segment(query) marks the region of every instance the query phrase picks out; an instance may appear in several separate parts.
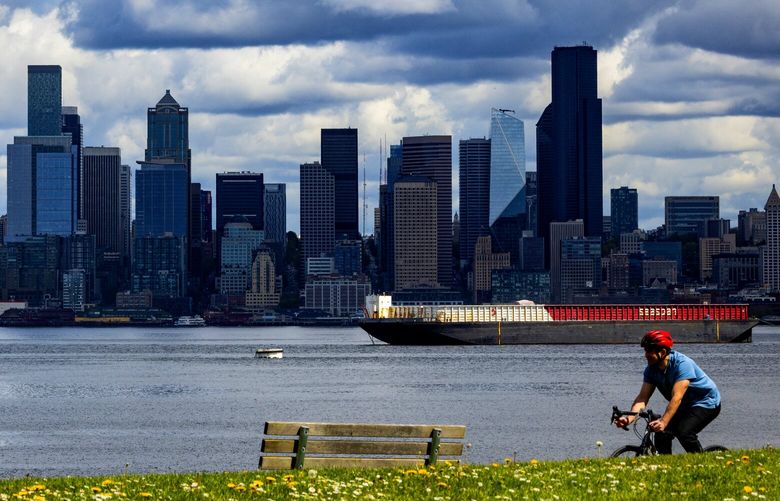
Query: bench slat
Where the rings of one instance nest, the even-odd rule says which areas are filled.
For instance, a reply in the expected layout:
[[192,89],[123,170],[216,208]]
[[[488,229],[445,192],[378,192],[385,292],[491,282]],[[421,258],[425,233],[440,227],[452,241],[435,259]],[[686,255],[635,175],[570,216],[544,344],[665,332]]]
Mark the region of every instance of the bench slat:
[[[405,467],[424,467],[426,462],[422,459],[410,458],[355,458],[333,457],[306,457],[304,468],[387,468],[404,466]],[[290,457],[279,457],[265,456],[260,458],[260,462],[259,469],[266,470],[293,469],[294,458]]]
[[275,422],[271,421],[265,423],[265,435],[295,436],[301,426],[309,427],[309,436],[371,437],[423,438],[429,438],[434,428],[442,429],[441,438],[461,439],[465,437],[466,427],[459,425],[416,425],[394,424],[348,423],[285,422]]
[[[315,440],[309,439],[307,443],[306,454],[361,454],[384,455],[427,455],[429,442],[368,441],[354,440]],[[266,453],[294,453],[296,440],[288,439],[264,439],[262,443],[261,452]],[[461,455],[463,451],[463,443],[441,442],[439,456],[454,456]],[[307,455],[306,464],[311,460]]]

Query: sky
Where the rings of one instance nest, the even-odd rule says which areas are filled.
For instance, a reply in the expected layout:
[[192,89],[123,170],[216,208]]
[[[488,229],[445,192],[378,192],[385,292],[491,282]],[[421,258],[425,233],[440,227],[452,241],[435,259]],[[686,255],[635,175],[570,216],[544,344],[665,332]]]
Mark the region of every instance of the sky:
[[[160,1],[146,0],[0,1],[0,142],[12,143],[14,135],[26,135],[27,64],[59,64],[63,70],[63,105],[79,107],[87,146],[120,146],[123,163],[133,165],[142,158],[146,142],[146,108],[154,106],[168,88],[181,105],[189,107],[193,181],[213,190],[216,173],[230,171],[264,172],[266,182],[287,183],[288,229],[299,230],[298,176],[300,163],[319,160],[320,128],[358,127],[361,193],[365,167],[367,217],[364,231],[373,232],[373,208],[377,206],[381,140],[395,145],[403,136],[443,134],[453,135],[453,209],[458,208],[457,141],[489,135],[490,107],[513,109],[525,124],[526,170],[535,170],[535,124],[550,99],[550,51],[555,47],[587,43],[598,50],[599,96],[603,99],[604,213],[609,214],[609,188],[627,186],[638,188],[640,228],[652,229],[663,223],[664,195],[720,195],[721,216],[736,222],[738,210],[764,206],[780,168],[780,4],[775,0],[654,0],[393,0],[264,0]],[[6,212],[6,158],[4,148],[0,152],[0,212]]]

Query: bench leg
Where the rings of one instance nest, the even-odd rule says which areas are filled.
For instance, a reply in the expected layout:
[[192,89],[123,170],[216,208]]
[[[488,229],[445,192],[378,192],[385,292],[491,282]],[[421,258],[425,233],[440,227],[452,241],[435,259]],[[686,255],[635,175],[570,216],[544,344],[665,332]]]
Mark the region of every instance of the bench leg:
[[309,429],[308,427],[300,427],[298,431],[298,439],[296,443],[296,453],[294,465],[294,469],[302,469],[304,465]]
[[431,441],[428,447],[428,457],[426,461],[426,465],[435,465],[437,462],[439,453],[440,445],[441,429],[433,428],[431,435]]

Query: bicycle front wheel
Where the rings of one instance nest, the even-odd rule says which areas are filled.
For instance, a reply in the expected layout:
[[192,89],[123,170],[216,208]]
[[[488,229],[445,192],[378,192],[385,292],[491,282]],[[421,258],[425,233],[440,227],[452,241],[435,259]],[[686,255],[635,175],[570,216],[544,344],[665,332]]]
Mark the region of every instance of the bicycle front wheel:
[[641,447],[637,446],[627,445],[616,449],[609,457],[637,457],[645,454]]
[[725,447],[720,445],[713,445],[703,449],[703,452],[712,452],[723,451],[727,451],[729,450]]

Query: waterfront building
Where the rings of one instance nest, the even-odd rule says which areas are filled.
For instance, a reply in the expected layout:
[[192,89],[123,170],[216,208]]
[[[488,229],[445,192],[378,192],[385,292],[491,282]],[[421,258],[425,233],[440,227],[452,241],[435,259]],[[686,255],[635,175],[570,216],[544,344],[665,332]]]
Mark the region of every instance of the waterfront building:
[[0,248],[0,292],[4,301],[13,298],[18,301],[26,301],[32,306],[42,306],[45,298],[60,298],[60,278],[62,267],[62,237],[47,235],[31,236],[11,242]]
[[571,47],[555,47],[551,54],[552,68],[552,101],[543,112],[537,124],[537,161],[539,202],[538,217],[538,231],[550,247],[551,243],[551,222],[562,222],[579,219],[583,220],[584,236],[602,238],[603,199],[602,186],[602,102],[597,96],[597,51],[587,45]]
[[722,253],[732,253],[736,252],[736,234],[727,234],[720,238],[699,238],[699,274],[701,281],[711,280],[713,271],[713,256]]
[[301,241],[304,261],[310,257],[332,256],[335,239],[335,177],[318,162],[300,164],[300,223]]
[[365,276],[356,276],[354,277],[342,277],[318,278],[307,281],[305,289],[305,301],[303,309],[321,311],[333,317],[352,317],[361,313],[361,309],[365,307],[365,297],[372,293],[371,284]]
[[245,304],[246,308],[252,311],[263,310],[267,308],[273,308],[279,305],[280,297],[280,290],[277,286],[275,267],[273,260],[273,256],[269,249],[260,249],[256,254],[252,264],[251,275],[251,286],[245,295]]
[[323,168],[334,177],[334,239],[360,239],[358,211],[359,200],[358,195],[358,130],[351,128],[341,128],[339,129],[321,129],[321,155],[320,160]]
[[63,238],[62,243],[63,258],[61,264],[62,270],[81,270],[84,275],[84,293],[85,301],[90,302],[94,300],[96,293],[96,283],[98,255],[96,249],[96,236],[91,234],[77,233]]
[[666,196],[665,201],[665,220],[666,236],[693,234],[701,237],[705,237],[706,221],[710,219],[719,219],[719,196]]
[[136,237],[134,241],[131,282],[132,292],[137,293],[148,290],[156,297],[180,298],[185,295],[187,282],[186,265],[186,246],[183,238],[169,233],[162,236],[145,235]]
[[678,275],[678,281],[682,271],[682,243],[678,241],[670,242],[644,241],[641,244],[641,249],[647,260],[670,260],[675,262]]
[[[436,203],[436,253],[437,275],[436,282],[441,287],[450,288],[452,281],[452,137],[447,135],[429,136],[404,137],[402,141],[402,163],[401,174],[405,176],[420,176],[426,178],[435,183],[437,196]],[[394,233],[396,239],[400,233],[396,227]],[[397,264],[400,259],[396,254],[395,259]],[[399,288],[397,281],[394,287]],[[399,221],[394,220],[397,227]],[[395,247],[399,248],[397,241]],[[397,208],[394,213],[399,213]]]
[[87,303],[86,278],[84,270],[78,269],[72,269],[64,272],[63,277],[62,304],[64,309],[70,309],[76,312],[83,312]]
[[336,274],[335,261],[334,257],[324,256],[319,257],[306,258],[306,276],[327,276]]
[[29,65],[27,73],[28,79],[28,136],[58,136],[62,134],[62,68],[58,65]]
[[562,222],[554,222],[550,223],[549,236],[550,253],[549,257],[550,269],[551,301],[558,303],[562,301],[561,282],[561,242],[564,240],[584,236],[584,224],[582,220]]
[[494,270],[491,275],[492,303],[497,304],[510,304],[523,299],[532,301],[538,304],[546,304],[551,302],[550,273],[546,271],[524,271],[513,269],[506,270]]
[[491,174],[491,140],[483,138],[474,138],[459,141],[459,186],[460,248],[461,267],[467,266],[474,259],[475,245],[480,236],[489,234]]
[[[441,233],[438,229],[439,215],[437,208],[439,198],[437,183],[429,178],[414,176],[402,176],[395,180],[393,193],[394,223],[394,290],[425,288],[437,288],[441,285],[438,281],[441,268],[438,262],[440,246],[437,240]],[[448,216],[448,226],[451,224]]]
[[676,285],[678,281],[678,262],[674,260],[650,259],[645,259],[641,261],[642,280],[642,286],[649,286],[654,282],[661,282],[667,285]]
[[350,276],[362,273],[362,240],[340,240],[335,243],[334,250],[335,272],[343,276]]
[[492,238],[489,236],[483,236],[478,238],[475,246],[473,279],[473,300],[475,304],[479,304],[483,302],[489,302],[491,298],[492,281],[491,277],[494,270],[510,269],[510,253],[506,252],[500,253],[492,253]]
[[153,294],[149,289],[135,293],[128,291],[124,291],[116,293],[115,301],[117,309],[145,309],[152,308],[153,304]]
[[560,278],[561,300],[565,303],[575,303],[574,296],[584,290],[597,291],[601,286],[602,281],[601,276],[602,265],[601,260],[601,236],[596,237],[578,237],[560,240],[561,250]]
[[264,231],[254,229],[253,225],[245,218],[241,216],[235,216],[232,222],[226,223],[223,229],[224,233],[221,243],[219,289],[222,295],[243,296],[251,285],[251,272],[255,255],[262,245],[265,237]]
[[610,221],[612,238],[617,238],[624,233],[631,233],[638,228],[638,194],[636,189],[624,186],[619,188],[612,188],[610,191]]
[[122,169],[120,149],[111,147],[84,147],[83,152],[84,209],[82,217],[87,220],[87,232],[95,236],[97,248],[102,252],[122,253],[124,242],[122,213]]
[[766,244],[763,251],[762,276],[765,286],[772,292],[780,290],[780,197],[777,192],[774,184],[764,208],[766,212]]
[[755,208],[750,208],[748,211],[740,210],[738,216],[738,221],[737,244],[741,246],[748,245],[758,245],[766,240],[766,213]]
[[490,141],[490,164],[489,223],[495,246],[499,252],[510,252],[512,263],[516,263],[519,257],[519,239],[526,222],[525,165],[524,124],[515,114],[514,110],[498,109],[493,108],[491,112]]
[[717,284],[719,290],[738,290],[750,286],[757,286],[760,282],[761,267],[760,264],[760,255],[758,249],[754,247],[752,248],[738,248],[734,253],[725,253],[717,254],[712,256],[713,279]]

